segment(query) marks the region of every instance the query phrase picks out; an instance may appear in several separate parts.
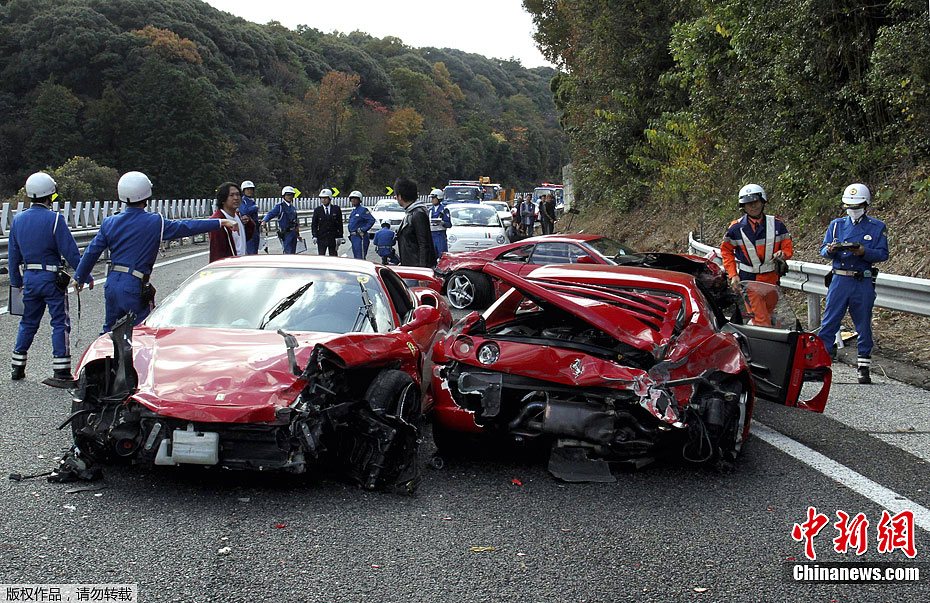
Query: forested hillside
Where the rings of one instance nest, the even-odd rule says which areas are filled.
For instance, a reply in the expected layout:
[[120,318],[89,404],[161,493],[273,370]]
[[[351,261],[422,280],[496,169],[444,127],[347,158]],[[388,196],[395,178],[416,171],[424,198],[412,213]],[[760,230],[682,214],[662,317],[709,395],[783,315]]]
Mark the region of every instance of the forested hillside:
[[[711,242],[719,241],[724,223],[737,215],[736,192],[746,181],[762,183],[770,193],[770,209],[786,216],[797,238],[802,257],[812,258],[829,216],[840,214],[839,199],[846,184],[863,180],[875,193],[874,213],[889,222],[893,272],[930,276],[925,215],[930,195],[930,28],[926,1],[780,0],[523,0],[538,25],[537,39],[545,55],[562,69],[552,87],[567,135],[576,175],[576,189],[591,220],[603,226],[610,221],[635,244],[684,244],[686,234],[703,217]],[[654,240],[660,232],[668,235],[665,241]]]
[[545,68],[526,69],[514,61],[492,59],[451,49],[413,49],[396,38],[377,39],[363,33],[324,34],[309,24],[294,31],[277,24],[252,24],[196,0],[0,0],[0,197],[10,197],[33,170],[58,167],[76,155],[119,171],[141,169],[153,177],[159,197],[208,195],[222,180],[252,179],[267,193],[283,182],[314,189],[324,184],[380,192],[400,174],[409,174],[427,186],[449,178],[475,178],[484,174],[510,186],[526,187],[543,178],[558,178],[566,156],[549,85],[555,71]]

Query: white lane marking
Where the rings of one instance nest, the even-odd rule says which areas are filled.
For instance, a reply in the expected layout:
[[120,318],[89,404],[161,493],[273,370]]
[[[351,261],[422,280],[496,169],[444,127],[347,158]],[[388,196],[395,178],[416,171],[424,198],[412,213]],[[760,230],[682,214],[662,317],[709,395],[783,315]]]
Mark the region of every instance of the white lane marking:
[[891,490],[826,456],[753,419],[751,433],[775,447],[842,485],[865,497],[894,514],[904,510],[909,510],[913,512],[916,525],[930,532],[930,510],[923,506]]
[[[203,252],[199,252],[165,261],[154,264],[153,268],[164,266],[204,256],[209,254],[209,250]],[[100,279],[94,279],[95,290],[96,287],[105,283],[107,279],[105,277]],[[7,306],[0,308],[0,315],[7,314],[9,310]],[[73,294],[74,290],[73,287],[69,289],[69,294]],[[85,292],[89,290],[85,288]]]

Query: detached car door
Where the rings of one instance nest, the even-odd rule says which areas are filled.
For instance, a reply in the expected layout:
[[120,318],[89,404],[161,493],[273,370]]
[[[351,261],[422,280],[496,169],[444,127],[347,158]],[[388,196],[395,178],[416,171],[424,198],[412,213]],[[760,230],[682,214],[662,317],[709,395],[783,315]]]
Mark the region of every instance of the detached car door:
[[[774,402],[817,412],[823,412],[828,398],[832,379],[832,361],[822,342],[815,334],[796,329],[797,322],[792,311],[784,304],[778,306],[778,287],[758,282],[752,284],[753,294],[742,296],[749,312],[756,305],[756,316],[764,316],[764,324],[735,324],[728,321],[720,331],[734,333],[741,339],[754,379],[757,396]],[[812,398],[801,400],[802,388],[805,382],[821,383],[820,390]],[[767,297],[769,307],[759,308]]]

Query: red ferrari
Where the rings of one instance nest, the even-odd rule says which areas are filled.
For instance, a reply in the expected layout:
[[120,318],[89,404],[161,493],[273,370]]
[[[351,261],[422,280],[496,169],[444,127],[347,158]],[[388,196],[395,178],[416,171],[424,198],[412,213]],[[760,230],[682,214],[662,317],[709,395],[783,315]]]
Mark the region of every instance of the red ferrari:
[[428,287],[408,287],[405,281],[439,285],[423,270],[378,266],[366,261],[314,256],[275,255],[234,258],[212,263],[191,276],[133,330],[127,320],[91,344],[78,364],[78,391],[70,418],[77,456],[84,462],[121,460],[158,465],[206,465],[231,469],[278,470],[300,473],[315,465],[336,469],[368,489],[412,489],[417,483],[417,452],[422,409],[432,405],[429,383],[431,346],[448,330],[452,317],[439,292]]
[[[549,470],[566,481],[613,481],[608,463],[621,460],[639,466],[670,452],[699,463],[734,462],[748,436],[756,397],[817,412],[824,411],[831,380],[831,359],[814,334],[793,330],[793,316],[776,321],[787,328],[736,325],[728,323],[690,275],[651,269],[604,266],[552,266],[537,268],[523,278],[496,264],[488,264],[483,271],[511,288],[482,315],[474,312],[462,319],[434,350],[433,389],[437,402],[432,414],[434,439],[440,455],[463,452],[477,434],[551,444]],[[804,381],[822,382],[819,392],[807,401],[800,400]]]
[[509,286],[483,272],[484,266],[491,262],[509,272],[519,276],[528,274],[542,265],[563,264],[613,265],[647,267],[681,272],[695,276],[708,294],[716,298],[723,308],[735,302],[728,286],[725,272],[711,261],[699,256],[665,253],[637,252],[611,239],[599,235],[581,234],[557,234],[532,237],[479,251],[443,254],[435,270],[436,275],[443,280],[443,290],[452,306],[457,309],[483,309],[505,292]]

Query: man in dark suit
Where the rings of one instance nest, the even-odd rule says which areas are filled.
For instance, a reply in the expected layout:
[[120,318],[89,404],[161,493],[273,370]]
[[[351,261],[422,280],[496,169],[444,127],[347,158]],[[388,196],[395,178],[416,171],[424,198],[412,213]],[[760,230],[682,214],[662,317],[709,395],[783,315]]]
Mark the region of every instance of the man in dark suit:
[[337,256],[337,250],[339,245],[345,242],[343,221],[341,208],[332,204],[332,191],[328,188],[322,190],[319,195],[322,204],[314,209],[311,224],[311,231],[313,240],[317,245],[319,256],[327,253],[332,256]]

